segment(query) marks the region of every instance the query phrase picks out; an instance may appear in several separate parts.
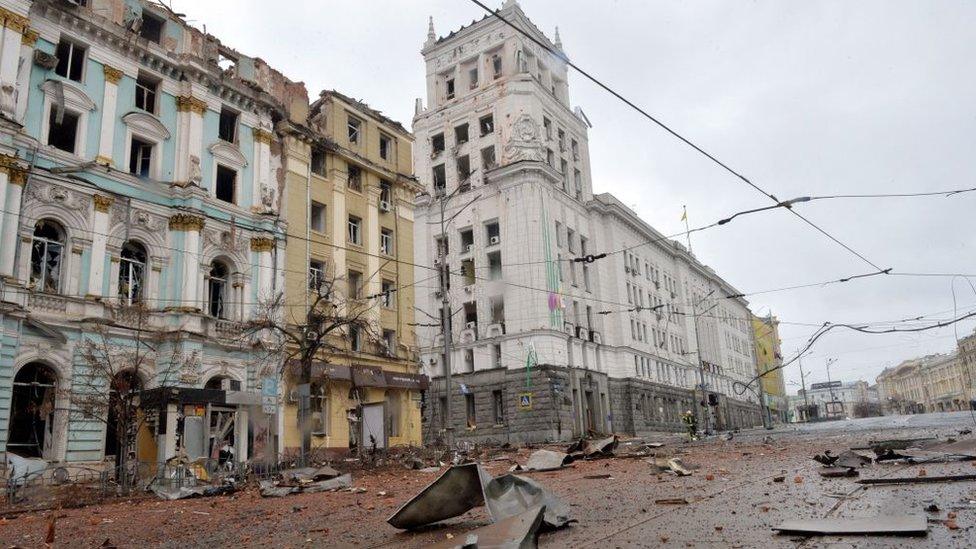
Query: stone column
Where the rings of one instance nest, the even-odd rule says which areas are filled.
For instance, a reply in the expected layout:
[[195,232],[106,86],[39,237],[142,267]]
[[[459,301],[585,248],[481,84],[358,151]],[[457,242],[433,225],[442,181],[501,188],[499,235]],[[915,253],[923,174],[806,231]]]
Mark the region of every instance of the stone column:
[[[260,213],[272,212],[275,206],[274,201],[275,186],[271,184],[270,151],[270,145],[274,136],[270,131],[260,128],[253,128],[254,146],[254,163],[252,189],[252,201],[251,210]],[[272,193],[266,200],[265,193]]]
[[21,57],[24,61],[20,67],[17,75],[16,116],[18,123],[24,124],[29,95],[28,90],[31,71],[33,66],[32,57],[38,34],[36,31],[28,29],[24,31],[21,48]]
[[[382,276],[379,272],[381,260],[378,256],[380,249],[380,239],[381,229],[379,221],[378,203],[381,190],[378,186],[369,186],[365,189],[367,198],[366,215],[363,228],[364,234],[363,243],[366,255],[366,272],[363,277],[370,277],[364,281],[365,285],[361,295],[375,295],[380,292]],[[379,325],[381,307],[371,307],[368,314],[369,321]]]
[[103,284],[109,218],[108,213],[111,206],[114,201],[113,197],[95,194],[93,199],[94,220],[93,224],[91,260],[89,272],[89,283],[87,291],[88,296],[105,297],[105,288]]
[[5,115],[12,119],[16,116],[18,66],[20,62],[21,48],[24,33],[27,29],[29,22],[28,18],[6,9],[0,8],[0,18],[2,18],[3,28],[2,39],[0,39],[0,108]]
[[181,213],[171,217],[169,221],[169,231],[179,231],[184,232],[182,286],[181,302],[180,309],[188,311],[203,309],[202,304],[199,300],[198,290],[200,277],[199,256],[200,233],[204,225],[204,218],[196,215]]
[[0,273],[0,277],[14,278],[14,266],[16,255],[16,243],[20,214],[22,191],[26,181],[27,172],[19,165],[14,157],[6,155],[0,155],[0,232]]
[[175,174],[174,178],[176,183],[183,185],[194,184],[201,187],[201,153],[203,146],[203,116],[207,108],[206,102],[192,96],[177,96],[178,126]]
[[[251,251],[257,255],[257,261],[256,278],[255,282],[257,290],[257,298],[248,308],[252,317],[258,310],[257,302],[272,297],[273,266],[272,263],[272,251],[274,247],[274,240],[269,237],[256,237],[251,239],[250,244]],[[250,292],[245,297],[244,302],[250,301]]]
[[[97,163],[109,166],[113,166],[114,137],[117,107],[118,83],[123,75],[123,71],[103,64],[104,86],[98,154],[96,158]],[[126,165],[121,169],[129,169]]]

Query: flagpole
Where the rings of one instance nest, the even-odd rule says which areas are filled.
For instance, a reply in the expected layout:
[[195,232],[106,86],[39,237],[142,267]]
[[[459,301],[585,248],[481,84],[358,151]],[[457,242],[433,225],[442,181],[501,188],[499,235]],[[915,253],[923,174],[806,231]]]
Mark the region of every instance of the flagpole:
[[692,253],[692,248],[690,238],[690,230],[689,226],[686,206],[683,205],[683,215],[682,220],[683,218],[686,228],[686,237],[688,250],[689,254]]

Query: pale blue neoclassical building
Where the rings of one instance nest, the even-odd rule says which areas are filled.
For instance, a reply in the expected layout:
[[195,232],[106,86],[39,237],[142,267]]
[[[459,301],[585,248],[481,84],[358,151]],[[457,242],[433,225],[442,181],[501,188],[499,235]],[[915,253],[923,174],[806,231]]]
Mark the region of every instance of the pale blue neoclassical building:
[[283,77],[260,60],[238,54],[161,7],[133,0],[89,0],[80,6],[58,0],[0,0],[0,289],[0,451],[65,463],[107,461],[118,451],[111,422],[76,414],[73,394],[91,390],[91,360],[82,355],[85,337],[118,356],[112,367],[123,371],[127,354],[136,355],[137,340],[153,342],[134,377],[148,395],[142,403],[147,420],[136,449],[142,461],[163,461],[182,451],[190,458],[214,455],[216,445],[232,444],[239,458],[251,456],[269,440],[260,404],[260,381],[270,368],[262,356],[234,340],[261,300],[282,288],[285,221],[278,216],[281,158],[273,129],[283,110],[271,95]]

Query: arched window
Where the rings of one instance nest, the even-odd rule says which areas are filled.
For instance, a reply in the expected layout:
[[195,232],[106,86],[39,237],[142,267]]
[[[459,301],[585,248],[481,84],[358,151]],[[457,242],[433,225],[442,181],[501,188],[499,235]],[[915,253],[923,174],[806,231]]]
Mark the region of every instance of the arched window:
[[208,296],[207,311],[210,316],[223,319],[227,318],[227,309],[225,305],[228,281],[229,270],[225,264],[218,261],[211,262],[207,286]]
[[222,375],[216,375],[208,380],[205,384],[204,388],[206,389],[230,391],[241,391],[241,382],[228,376]]
[[121,253],[118,286],[118,295],[121,302],[125,305],[132,305],[142,302],[144,295],[144,284],[147,261],[147,254],[144,247],[138,243],[130,241],[124,244]]
[[55,372],[45,364],[33,362],[23,366],[14,377],[13,383],[7,443],[7,451],[26,457],[36,457],[51,459],[53,444],[55,404],[57,389],[57,378]]
[[32,239],[30,280],[35,289],[49,293],[58,293],[61,289],[61,268],[65,238],[65,233],[61,226],[51,220],[41,220],[36,223]]

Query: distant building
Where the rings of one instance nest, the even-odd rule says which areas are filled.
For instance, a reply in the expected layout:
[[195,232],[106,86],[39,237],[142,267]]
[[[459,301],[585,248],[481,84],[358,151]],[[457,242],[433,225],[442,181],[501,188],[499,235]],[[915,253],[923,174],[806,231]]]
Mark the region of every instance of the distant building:
[[971,335],[959,341],[958,352],[930,355],[905,361],[893,368],[886,368],[877,378],[881,398],[886,414],[906,414],[966,410],[971,407],[974,396],[973,383],[974,347],[976,343],[976,335]]
[[780,421],[788,421],[789,406],[782,369],[783,363],[781,347],[781,342],[778,331],[779,320],[772,316],[760,317],[753,315],[751,324],[754,335],[757,374],[761,376],[761,381],[766,405],[774,419]]
[[[791,406],[795,421],[811,421],[829,419],[839,419],[882,415],[877,387],[860,380],[852,382],[833,381],[812,384],[805,392],[801,389],[798,395],[791,398]],[[810,405],[811,411],[804,410],[804,405]]]

